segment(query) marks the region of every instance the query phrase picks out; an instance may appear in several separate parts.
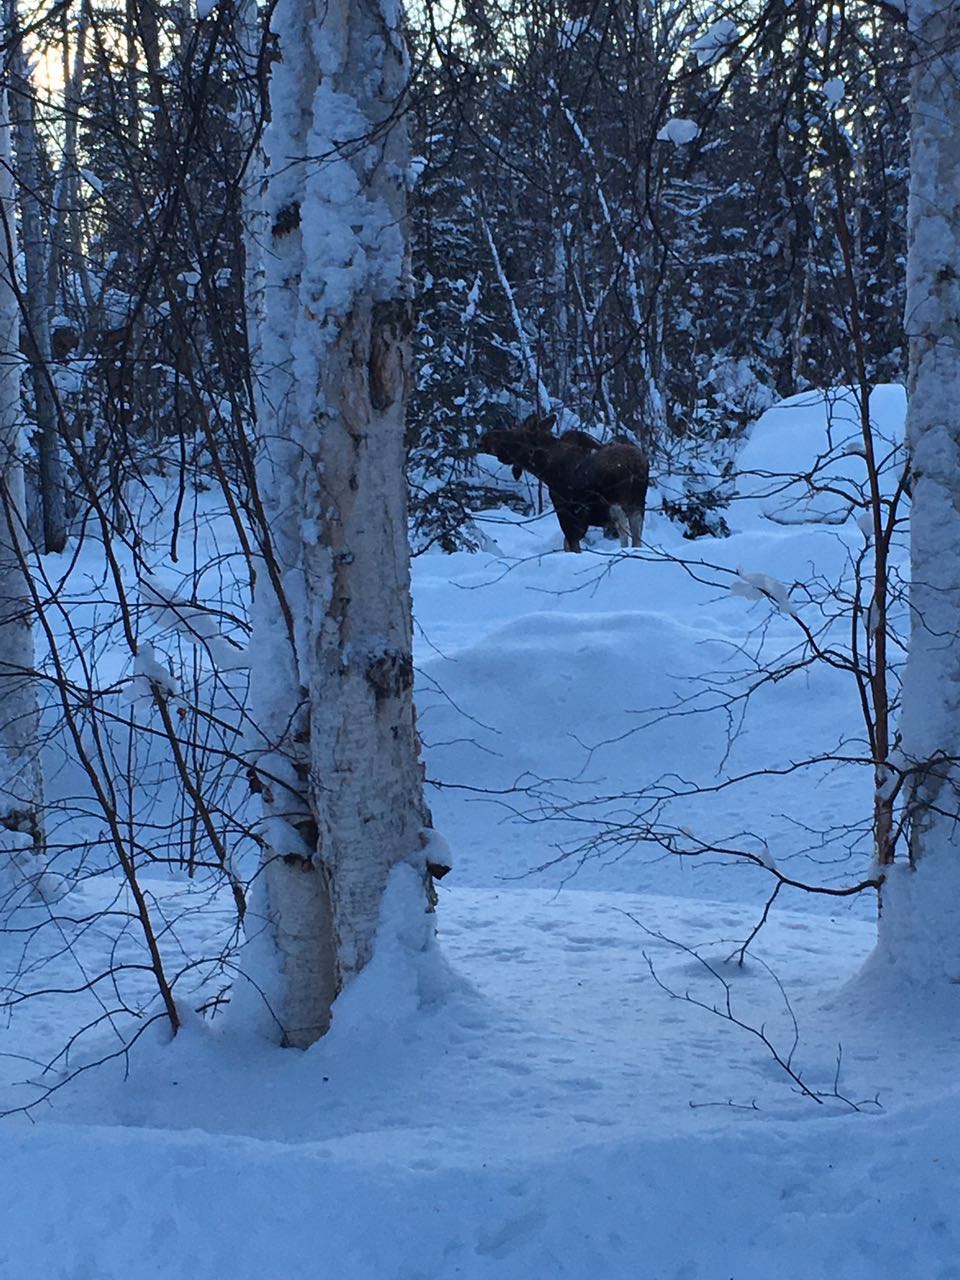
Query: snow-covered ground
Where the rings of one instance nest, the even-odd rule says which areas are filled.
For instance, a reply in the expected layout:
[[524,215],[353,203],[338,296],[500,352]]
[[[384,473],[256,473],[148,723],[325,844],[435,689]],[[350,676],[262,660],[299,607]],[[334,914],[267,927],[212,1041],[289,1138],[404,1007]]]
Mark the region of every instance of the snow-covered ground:
[[[453,846],[457,867],[441,884],[436,948],[414,955],[388,906],[379,956],[346,994],[328,1038],[303,1054],[259,1042],[237,1016],[190,1020],[172,1044],[152,1025],[131,1052],[81,1076],[39,1108],[0,1121],[0,1278],[227,1280],[555,1280],[960,1280],[960,1117],[956,1071],[960,1046],[960,990],[907,990],[874,958],[875,901],[782,891],[742,966],[735,961],[773,886],[769,870],[718,851],[680,858],[670,849],[738,848],[798,880],[839,889],[869,874],[870,770],[827,758],[863,755],[856,692],[843,674],[817,663],[760,686],[744,710],[743,683],[794,650],[799,615],[826,617],[800,584],[839,577],[863,540],[854,516],[787,494],[793,515],[772,524],[777,471],[808,470],[825,441],[823,407],[812,396],[771,410],[743,454],[755,472],[729,516],[731,539],[690,543],[654,514],[643,551],[622,553],[597,538],[584,556],[566,555],[552,514],[528,523],[498,512],[481,517],[489,549],[476,555],[427,554],[415,563],[420,718],[435,822]],[[54,994],[16,1006],[3,1033],[0,1086],[5,1107],[29,1101],[38,1072],[82,1021],[75,996]],[[149,882],[187,952],[212,955],[230,933],[230,905],[174,878]],[[72,989],[114,953],[113,916],[85,928],[36,983]],[[55,910],[78,920],[124,892],[107,877],[83,881]],[[842,406],[833,405],[834,491],[858,476]],[[895,441],[903,397],[882,388],[875,405],[879,426]],[[82,1043],[87,1056],[112,1052],[106,1025]],[[18,963],[18,939],[0,939],[0,961]],[[77,782],[64,768],[60,795]]]

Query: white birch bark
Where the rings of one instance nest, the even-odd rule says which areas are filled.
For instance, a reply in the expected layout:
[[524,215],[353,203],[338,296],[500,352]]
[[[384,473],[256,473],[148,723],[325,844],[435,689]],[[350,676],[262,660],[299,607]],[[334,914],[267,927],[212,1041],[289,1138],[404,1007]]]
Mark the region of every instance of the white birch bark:
[[960,604],[960,184],[960,3],[940,0],[911,0],[909,10],[914,62],[911,99],[911,167],[906,327],[911,348],[907,435],[911,461],[911,640],[903,693],[901,745],[908,764],[915,770],[907,799],[910,810],[910,864],[894,868],[884,888],[880,950],[913,976],[960,981]]
[[6,0],[6,30],[10,33],[9,69],[11,93],[8,103],[12,124],[22,223],[22,247],[26,279],[24,307],[31,362],[37,426],[39,482],[45,552],[62,551],[66,543],[65,491],[60,453],[58,410],[50,376],[51,350],[49,296],[50,259],[45,239],[40,197],[42,191],[40,146],[37,134],[32,87],[26,53],[20,36],[16,0]]
[[22,420],[20,402],[19,304],[13,284],[16,267],[16,233],[9,121],[6,92],[0,88],[0,905],[9,891],[26,877],[39,886],[43,863],[36,858],[43,852],[42,791],[38,747],[38,714],[34,670],[31,597],[25,572],[26,548],[24,485],[18,445]]
[[[280,0],[273,19],[281,59],[273,70],[270,126],[266,134],[268,239],[264,255],[264,317],[260,333],[258,482],[265,513],[267,554],[257,582],[254,627],[254,719],[267,744],[256,761],[264,799],[264,889],[246,918],[275,948],[275,971],[262,978],[285,1043],[305,1046],[325,1031],[335,995],[369,961],[389,870],[402,861],[424,869],[423,828],[427,824],[412,700],[411,622],[404,466],[404,412],[409,302],[405,193],[408,157],[402,118],[393,118],[409,75],[396,6],[385,0]],[[422,910],[428,907],[425,871]]]
[[261,33],[256,0],[241,0],[234,8],[234,28],[238,61],[243,87],[239,93],[237,126],[251,147],[244,177],[244,216],[243,239],[245,275],[245,315],[248,352],[252,368],[259,369],[261,332],[264,319],[264,256],[269,236],[269,225],[264,197],[265,172],[262,146],[254,134],[260,117]]

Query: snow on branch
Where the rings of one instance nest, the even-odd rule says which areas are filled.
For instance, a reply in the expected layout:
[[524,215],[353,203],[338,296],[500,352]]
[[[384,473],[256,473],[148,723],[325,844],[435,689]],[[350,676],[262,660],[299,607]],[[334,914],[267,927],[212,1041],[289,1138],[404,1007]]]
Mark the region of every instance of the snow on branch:
[[495,272],[508,304],[518,340],[524,371],[528,380],[536,389],[538,410],[545,415],[550,409],[551,405],[550,398],[544,385],[540,378],[536,362],[533,356],[516,302],[514,293],[503,267],[491,229],[485,216],[481,213],[480,218],[481,225],[490,250]]
[[224,616],[221,611],[212,609],[196,602],[179,599],[174,590],[151,575],[145,574],[139,583],[141,600],[152,617],[160,626],[175,631],[191,643],[204,649],[218,669],[225,671],[244,669],[249,665],[247,649],[222,633],[220,625]]
[[797,617],[797,611],[789,597],[789,590],[782,582],[765,573],[747,572],[737,569],[737,579],[731,585],[730,590],[731,594],[752,600],[767,599],[779,610],[793,617]]
[[686,144],[694,140],[700,133],[699,127],[692,119],[673,117],[657,133],[657,139],[663,141],[669,141],[678,146]]
[[703,35],[693,42],[690,47],[695,54],[700,66],[712,66],[729,53],[740,38],[740,31],[730,19],[720,19],[712,24]]

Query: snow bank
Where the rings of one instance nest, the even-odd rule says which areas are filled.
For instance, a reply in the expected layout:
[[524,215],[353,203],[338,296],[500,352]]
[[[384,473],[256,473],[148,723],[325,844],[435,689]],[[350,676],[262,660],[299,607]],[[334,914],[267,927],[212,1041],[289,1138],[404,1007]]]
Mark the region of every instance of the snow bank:
[[[542,1164],[505,1149],[479,1168],[448,1167],[440,1142],[416,1146],[403,1160],[342,1161],[329,1147],[208,1138],[207,1134],[150,1134],[47,1126],[6,1141],[1,1255],[9,1276],[67,1276],[106,1280],[261,1280],[265,1277],[308,1280],[323,1274],[353,1280],[411,1280],[415,1277],[460,1277],[464,1280],[692,1278],[809,1280],[821,1276],[874,1280],[953,1276],[960,1246],[952,1197],[960,1135],[955,1110],[952,1117],[919,1116],[897,1128],[878,1146],[875,1121],[743,1131],[738,1138],[675,1138],[638,1146],[613,1137]],[[891,1228],[877,1234],[878,1191]],[[904,1177],[902,1138],[910,1142],[909,1177]]]
[[[766,412],[756,423],[738,459],[738,500],[732,510],[732,523],[743,529],[761,518],[783,525],[816,524],[841,525],[864,510],[867,493],[867,474],[858,408],[852,392],[839,389],[828,393],[812,392],[788,398]],[[905,462],[903,449],[904,389],[898,385],[881,385],[872,391],[870,407],[883,495],[889,496],[896,490]]]

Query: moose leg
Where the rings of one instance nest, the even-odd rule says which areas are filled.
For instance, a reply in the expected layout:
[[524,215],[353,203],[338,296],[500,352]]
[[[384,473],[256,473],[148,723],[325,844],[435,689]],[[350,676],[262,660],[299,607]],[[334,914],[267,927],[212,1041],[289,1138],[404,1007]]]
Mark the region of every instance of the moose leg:
[[632,547],[637,548],[641,546],[642,533],[644,520],[644,510],[630,512],[629,523],[631,542]]
[[621,548],[626,548],[628,545],[628,518],[622,506],[618,504],[611,504],[610,509],[610,516],[615,524]]
[[571,522],[568,518],[563,518],[558,514],[558,521],[564,536],[564,552],[580,553],[581,550],[580,543],[581,532],[575,522]]
[[564,502],[562,498],[551,491],[551,496],[554,502],[555,513],[564,536],[564,551],[577,553],[581,551],[580,542],[587,532],[587,525],[568,504]]

